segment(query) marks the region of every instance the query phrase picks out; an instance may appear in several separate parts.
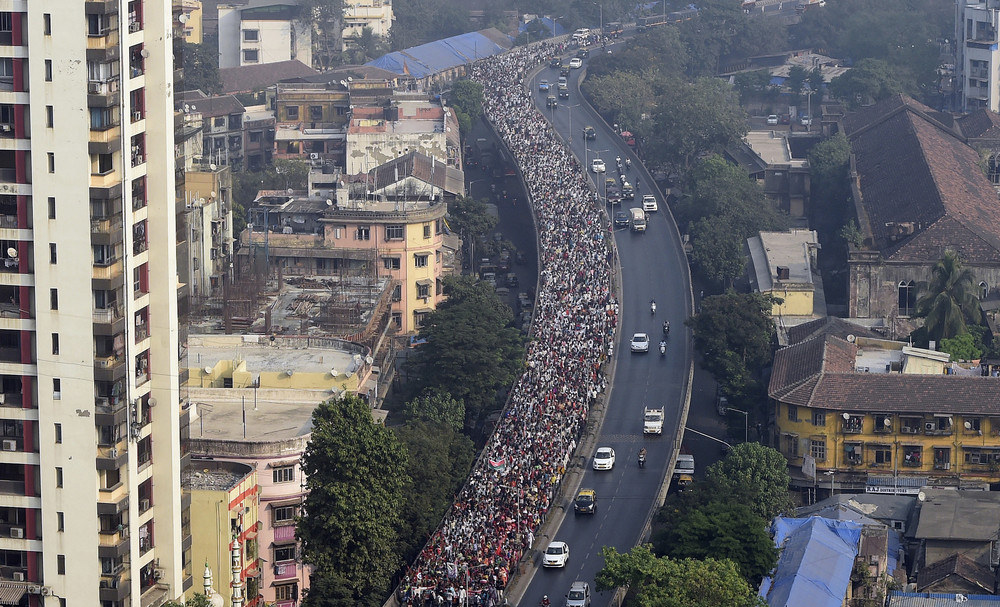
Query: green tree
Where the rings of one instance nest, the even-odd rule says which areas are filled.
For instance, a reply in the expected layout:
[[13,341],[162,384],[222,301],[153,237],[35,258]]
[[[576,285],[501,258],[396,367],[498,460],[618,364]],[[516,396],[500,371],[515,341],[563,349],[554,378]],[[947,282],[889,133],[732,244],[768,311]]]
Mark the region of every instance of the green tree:
[[175,601],[171,600],[164,603],[162,607],[211,607],[208,597],[202,593],[194,593],[191,597],[181,601]]
[[311,436],[302,459],[302,467],[307,480],[308,493],[297,529],[297,537],[301,541],[304,561],[313,567],[310,582],[312,589],[303,604],[309,607],[323,606],[378,605],[389,590],[389,581],[400,562],[396,544],[406,480],[406,454],[397,437],[389,430],[372,419],[370,406],[357,396],[348,395],[321,404],[313,411]]
[[419,347],[408,364],[415,372],[414,385],[419,390],[433,386],[463,401],[466,406],[467,423],[476,423],[483,412],[494,409],[497,404],[496,396],[498,391],[511,385],[523,368],[523,351],[521,333],[512,325],[513,317],[510,308],[499,299],[492,288],[467,276],[446,278],[443,286],[449,298],[430,314],[419,335],[428,342]]
[[634,548],[628,553],[620,553],[613,547],[602,548],[605,565],[595,578],[597,590],[603,591],[625,586],[635,592],[635,607],[755,607],[763,605],[747,582],[741,577],[737,565],[728,559],[720,560],[710,558],[702,560],[690,559],[677,560],[666,557],[655,557],[648,544]]
[[431,388],[426,390],[419,396],[407,402],[403,409],[403,417],[409,422],[423,421],[461,431],[464,425],[465,413],[465,407],[463,402],[452,397],[446,392]]
[[792,503],[788,489],[790,482],[788,463],[784,456],[775,449],[753,442],[747,442],[733,446],[724,458],[709,466],[707,473],[707,480],[718,499],[730,500],[735,503],[746,504],[758,516],[767,521],[784,512],[790,511]]
[[393,429],[407,452],[407,475],[410,481],[401,513],[403,524],[400,534],[400,553],[407,562],[413,559],[441,520],[471,469],[475,451],[472,441],[458,430],[445,424],[416,420]]
[[951,354],[953,360],[973,360],[981,358],[983,353],[981,349],[976,346],[975,339],[971,333],[964,333],[953,338],[945,338],[941,340],[939,350]]
[[217,44],[211,44],[211,40],[207,39],[203,44],[186,43],[182,38],[175,38],[175,44],[181,44],[183,75],[183,90],[200,90],[210,95],[220,94],[222,90],[222,84],[219,73]]
[[943,257],[933,266],[931,280],[920,284],[921,294],[916,303],[916,317],[924,318],[929,340],[939,341],[945,338],[952,338],[967,332],[966,322],[977,323],[980,313],[979,302],[974,285],[974,278],[971,270],[965,268],[957,254],[952,251],[946,251]]
[[653,120],[657,135],[652,142],[652,152],[656,158],[683,170],[688,170],[697,155],[711,151],[721,151],[728,143],[745,135],[747,131],[747,116],[739,105],[736,91],[729,83],[716,78],[700,78],[691,83],[675,82],[670,86],[665,86],[662,93],[658,98]]
[[247,222],[247,211],[252,205],[257,195],[260,190],[284,190],[288,189],[303,190],[307,187],[308,173],[310,169],[308,162],[293,160],[282,160],[278,159],[272,166],[260,171],[233,172],[232,176],[233,188],[233,220],[235,226],[244,226]]
[[853,108],[864,105],[868,105],[897,93],[902,92],[902,88],[888,63],[883,60],[875,59],[862,59],[852,68],[843,74],[834,78],[830,83],[830,92],[834,97],[843,101]]
[[772,301],[770,296],[757,293],[740,293],[730,290],[722,295],[706,297],[701,303],[699,312],[685,323],[693,329],[695,346],[701,355],[701,364],[721,384],[725,386],[728,394],[739,395],[752,394],[759,371],[773,358],[772,347],[774,336],[774,326],[771,319]]
[[313,60],[315,67],[321,71],[325,71],[341,62],[342,31],[341,27],[344,11],[343,0],[301,0],[299,4],[298,18],[305,20],[312,30]]
[[482,238],[493,231],[497,224],[498,218],[489,212],[489,208],[485,202],[471,197],[460,197],[448,202],[448,223],[452,229],[462,235],[463,239],[469,237]]
[[786,81],[786,85],[793,94],[797,96],[801,93],[804,85],[810,73],[804,67],[797,65],[793,65],[789,70],[788,77]]
[[714,501],[701,508],[684,510],[668,518],[653,541],[658,553],[674,559],[702,559],[722,555],[736,564],[741,574],[755,588],[764,576],[772,570],[777,560],[777,551],[767,531],[765,520],[755,514],[748,505],[737,500],[737,496],[731,496],[725,501]]
[[616,71],[611,74],[594,78],[588,78],[584,83],[584,91],[594,106],[603,114],[610,115],[613,121],[630,130],[641,124],[643,115],[648,113],[655,107],[656,99],[654,76],[652,72],[642,73],[627,71]]
[[723,283],[728,287],[732,286],[734,280],[744,273],[746,261],[744,256],[742,235],[733,230],[727,218],[723,216],[702,217],[692,224],[689,231],[692,246],[691,257],[692,264],[702,276],[714,282]]
[[461,135],[464,141],[471,129],[473,124],[479,120],[483,112],[483,89],[480,83],[467,79],[461,79],[454,83],[447,102],[454,111],[459,122]]

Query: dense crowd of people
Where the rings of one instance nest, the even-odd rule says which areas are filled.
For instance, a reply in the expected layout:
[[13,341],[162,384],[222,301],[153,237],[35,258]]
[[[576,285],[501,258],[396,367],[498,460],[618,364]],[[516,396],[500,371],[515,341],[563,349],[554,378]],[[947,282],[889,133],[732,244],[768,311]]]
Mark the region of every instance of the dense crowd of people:
[[532,546],[538,527],[542,524],[585,425],[589,411],[608,384],[601,364],[611,354],[619,309],[612,287],[613,245],[599,199],[584,169],[535,108],[523,77],[532,68],[550,57],[556,48],[545,44],[521,48],[475,63],[471,77],[484,85],[484,113],[520,165],[536,218],[539,241],[539,285],[531,338],[526,357],[526,369],[515,385],[497,428],[441,526],[436,530],[408,572],[400,588],[404,604],[470,604],[488,607],[501,603],[511,569]]

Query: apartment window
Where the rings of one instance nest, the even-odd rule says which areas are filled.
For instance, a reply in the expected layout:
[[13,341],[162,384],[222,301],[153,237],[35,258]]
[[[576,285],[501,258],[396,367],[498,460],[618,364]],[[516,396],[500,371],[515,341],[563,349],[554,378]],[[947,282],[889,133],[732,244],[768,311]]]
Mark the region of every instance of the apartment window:
[[789,421],[795,422],[799,421],[798,415],[798,411],[797,406],[793,405],[787,405],[787,417]]
[[294,105],[289,105],[291,106],[286,106],[286,113],[287,119],[292,120],[297,120],[299,117],[299,107]]
[[65,570],[66,568],[65,555],[59,554],[61,555],[57,555],[57,573],[60,575],[65,575],[66,571]]
[[249,42],[255,42],[259,41],[259,30],[251,30],[243,30],[243,37],[244,41]]
[[59,355],[60,351],[59,338],[59,333],[52,333],[51,337],[52,355]]
[[293,506],[283,506],[281,507],[276,507],[272,509],[272,515],[273,523],[278,524],[290,523],[294,521],[296,514],[296,508]]
[[309,107],[310,121],[322,121],[323,117],[323,106],[319,105],[313,105]]
[[812,421],[813,425],[818,426],[825,426],[825,416],[826,416],[825,412],[819,411],[814,411],[812,417]]
[[797,457],[799,454],[799,438],[797,434],[785,434],[783,437],[785,441],[785,452],[792,457]]
[[287,584],[283,585],[275,585],[275,601],[294,601],[298,599],[297,584]]
[[401,285],[398,284],[394,286],[392,294],[392,302],[401,302]]
[[244,63],[259,63],[259,51],[256,49],[243,49],[243,55]]
[[431,226],[430,224],[427,224],[423,225],[423,238],[426,239],[430,239],[431,237]]
[[45,74],[44,79],[50,82],[53,80],[53,69],[52,60],[46,59],[44,62],[44,70]]
[[113,155],[110,153],[106,154],[98,154],[97,173],[103,175],[110,173],[113,169]]
[[903,446],[903,465],[910,467],[920,467],[922,463],[922,448],[919,446],[914,445],[910,446]]
[[387,225],[385,228],[385,236],[386,240],[400,240],[404,239],[405,234],[403,225]]
[[401,268],[400,257],[383,257],[384,268],[387,270],[398,270]]
[[274,562],[291,561],[295,560],[295,545],[279,546],[274,547]]
[[428,263],[428,259],[429,255],[425,254],[414,254],[414,265],[418,268],[427,267]]
[[273,469],[273,483],[285,483],[294,481],[294,466],[281,466]]
[[58,294],[58,288],[50,288],[50,310],[58,310],[59,305]]
[[826,461],[826,445],[825,440],[810,440],[810,455],[817,461]]
[[65,532],[64,516],[64,512],[57,512],[57,532]]
[[907,282],[900,281],[898,287],[898,307],[900,316],[909,317],[915,311],[917,290],[917,285],[911,280]]
[[50,264],[57,264],[57,243],[49,243],[50,260]]
[[47,105],[45,109],[45,113],[46,125],[47,128],[53,128],[54,124],[54,109],[52,105]]
[[14,77],[13,68],[13,62],[12,58],[2,58],[0,61],[0,90],[11,91],[13,90]]
[[965,418],[963,425],[966,432],[977,434],[981,434],[982,430],[981,422],[982,423],[981,418],[970,418]]
[[397,329],[401,328],[402,322],[402,312],[392,312],[391,316],[391,320]]
[[62,443],[62,427],[61,423],[54,423],[54,440],[56,444]]
[[343,234],[346,230],[346,226],[338,226],[334,228],[333,227],[334,237],[335,239],[339,239],[342,238]]
[[262,133],[259,131],[250,131],[248,134],[248,141],[251,143],[258,143],[261,141]]
[[55,160],[53,152],[47,152],[48,173],[55,173]]
[[63,467],[56,467],[55,470],[56,488],[62,488],[64,483],[63,472]]
[[891,465],[892,457],[891,447],[887,446],[880,446],[873,447],[874,463],[877,466],[887,466]]
[[359,240],[366,241],[370,240],[371,230],[369,226],[357,226],[355,240]]
[[51,14],[47,13],[43,13],[43,33],[47,36],[51,35]]
[[48,219],[56,219],[56,201],[55,197],[48,197],[47,201],[48,207]]
[[61,378],[52,378],[53,394],[53,400],[60,400],[61,396]]
[[420,283],[422,284],[417,284],[417,298],[428,298],[430,295],[430,284],[424,283]]
[[90,108],[90,128],[96,130],[105,130],[111,128],[117,124],[115,113],[111,108]]

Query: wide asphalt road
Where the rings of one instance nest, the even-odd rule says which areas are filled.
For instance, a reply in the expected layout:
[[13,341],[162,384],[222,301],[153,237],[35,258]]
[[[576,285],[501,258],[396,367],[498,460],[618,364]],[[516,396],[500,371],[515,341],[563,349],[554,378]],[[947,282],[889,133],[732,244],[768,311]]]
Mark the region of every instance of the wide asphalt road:
[[[611,399],[597,445],[614,447],[618,459],[612,471],[594,472],[589,459],[584,464],[586,471],[581,487],[592,488],[597,492],[597,514],[573,516],[571,495],[554,507],[566,509],[566,518],[553,537],[541,537],[538,545],[543,551],[549,540],[563,540],[570,545],[570,561],[564,569],[538,570],[518,603],[524,607],[538,605],[544,593],[548,595],[554,607],[561,606],[572,581],[581,580],[591,584],[594,606],[610,604],[611,592],[600,594],[593,590],[595,574],[605,565],[599,553],[603,546],[613,546],[627,552],[638,540],[668,469],[683,406],[684,392],[693,353],[689,333],[683,323],[691,314],[691,289],[679,236],[667,210],[665,200],[618,134],[605,125],[579,94],[580,69],[571,70],[569,100],[560,100],[557,109],[545,108],[546,93],[538,92],[538,81],[543,78],[554,84],[558,79],[558,70],[546,67],[528,81],[538,105],[587,167],[596,153],[606,162],[610,175],[617,176],[614,157],[632,158],[632,169],[626,172],[629,182],[639,186],[635,201],[624,201],[617,207],[639,206],[642,194],[656,194],[660,211],[649,214],[647,231],[638,233],[622,227],[613,231],[621,263],[623,296],[619,338],[614,355],[618,358]],[[643,407],[665,407],[664,435],[642,436]],[[630,354],[628,341],[636,331],[649,333],[652,343],[649,354]],[[670,320],[671,328],[666,357],[661,357],[657,348],[664,320]],[[581,131],[587,124],[597,129],[597,140],[584,142]],[[645,469],[637,467],[637,452],[644,446],[649,453]],[[650,314],[650,299],[656,300],[657,314]],[[598,181],[603,193],[603,173]],[[603,52],[598,45],[591,54]]]

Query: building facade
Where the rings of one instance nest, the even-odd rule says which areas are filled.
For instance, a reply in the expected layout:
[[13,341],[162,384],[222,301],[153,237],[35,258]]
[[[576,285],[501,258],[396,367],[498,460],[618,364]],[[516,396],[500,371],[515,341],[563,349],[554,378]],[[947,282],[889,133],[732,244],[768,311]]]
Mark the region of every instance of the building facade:
[[961,487],[1000,480],[1000,410],[996,408],[1000,378],[988,375],[977,365],[952,363],[948,354],[912,347],[900,342],[855,336],[818,335],[777,351],[768,393],[775,404],[773,441],[789,462],[793,486],[805,491],[833,489],[889,493],[914,493],[924,485]]
[[958,108],[962,111],[972,111],[981,107],[995,112],[1000,111],[1000,51],[998,47],[998,27],[1000,23],[1000,0],[956,0],[955,40],[956,48],[955,81]]
[[[66,606],[150,606],[181,595],[191,573],[182,560],[177,348],[172,89],[171,8],[169,3],[108,0],[82,2],[7,2],[0,16],[6,30],[0,37],[6,68],[0,82],[0,100],[5,118],[0,144],[0,229],[4,261],[0,273],[3,309],[0,321],[3,450],[0,459],[0,505],[7,533],[0,546],[0,582],[65,598]],[[29,596],[26,604],[42,605],[40,596]]]
[[370,29],[373,36],[385,38],[389,36],[394,18],[391,0],[344,0],[343,5],[344,14],[343,16],[342,47],[345,51],[356,46],[365,28]]
[[299,19],[299,7],[297,3],[265,2],[252,2],[250,6],[218,5],[219,69],[248,65],[272,63],[296,59],[307,65],[312,65],[312,32],[310,22]]

